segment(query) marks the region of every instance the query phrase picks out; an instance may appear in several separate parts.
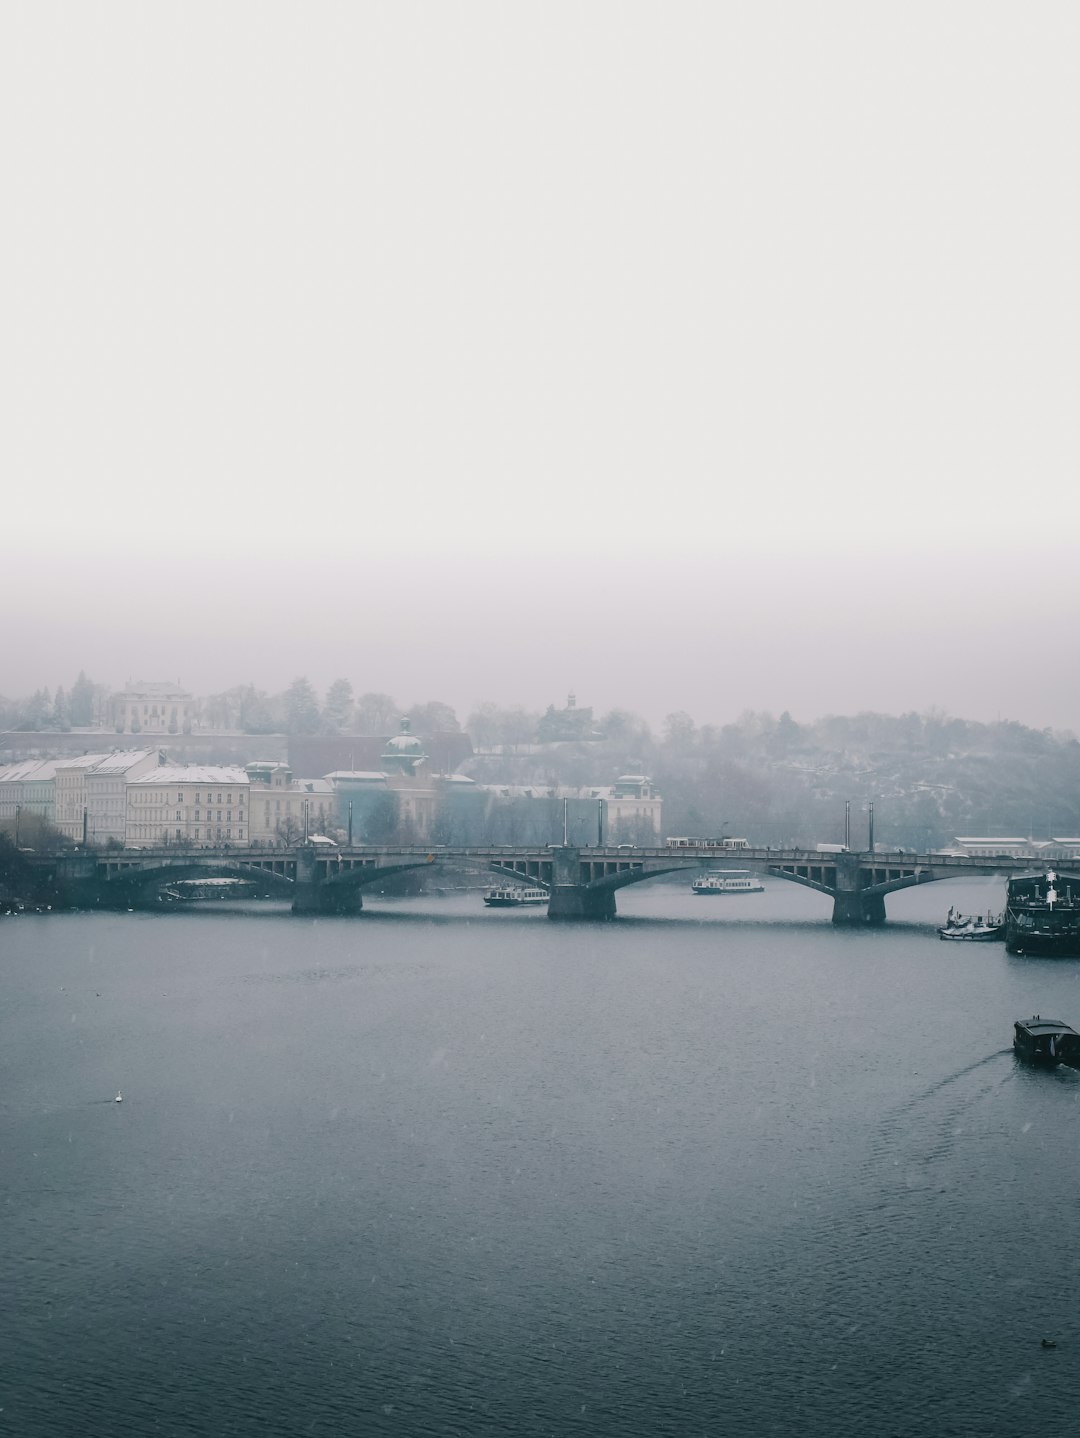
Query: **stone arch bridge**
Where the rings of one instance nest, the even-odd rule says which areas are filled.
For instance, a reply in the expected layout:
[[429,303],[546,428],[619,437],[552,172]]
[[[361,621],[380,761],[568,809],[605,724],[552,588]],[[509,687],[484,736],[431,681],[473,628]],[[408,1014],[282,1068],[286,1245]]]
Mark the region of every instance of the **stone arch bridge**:
[[833,898],[833,924],[874,925],[886,922],[885,896],[907,887],[969,875],[1005,875],[1030,871],[1031,862],[1002,856],[994,859],[939,854],[917,855],[901,852],[823,852],[794,849],[748,849],[537,846],[367,846],[342,849],[304,844],[279,850],[161,848],[140,850],[86,851],[35,861],[42,891],[58,901],[126,908],[145,902],[161,887],[187,878],[232,877],[254,880],[265,892],[291,899],[294,914],[350,914],[362,909],[362,889],[397,873],[456,863],[482,868],[550,890],[548,916],[554,919],[608,919],[616,916],[615,891],[672,872],[698,873],[713,867],[737,868],[803,885]]

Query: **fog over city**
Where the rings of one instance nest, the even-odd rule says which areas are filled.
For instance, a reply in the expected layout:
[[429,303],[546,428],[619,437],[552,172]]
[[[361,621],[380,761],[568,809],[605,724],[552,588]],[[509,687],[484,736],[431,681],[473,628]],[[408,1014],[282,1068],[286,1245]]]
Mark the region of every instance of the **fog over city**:
[[11,0],[0,9],[0,1161],[0,1416],[16,1438],[175,1435],[562,1438],[1065,1434],[1080,1405],[1080,1314],[1070,1276],[1080,1231],[1071,1171],[1080,1096],[1080,586],[1080,3],[1052,0]]
[[547,705],[574,687],[590,704],[723,722],[749,707],[799,715],[940,708],[974,718],[1073,728],[1078,365],[1077,12],[1073,5],[667,6],[645,4],[310,7],[26,6],[6,16],[0,103],[9,137],[5,272],[4,695],[68,681],[82,667],[106,683],[172,675],[200,694],[248,679],[274,690],[304,672],[321,691],[336,675],[400,697]]

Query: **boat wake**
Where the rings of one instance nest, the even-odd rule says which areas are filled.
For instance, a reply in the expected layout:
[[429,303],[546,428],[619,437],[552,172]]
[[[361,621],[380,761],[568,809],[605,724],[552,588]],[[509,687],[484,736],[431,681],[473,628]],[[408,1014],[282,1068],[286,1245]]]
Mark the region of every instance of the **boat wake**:
[[[949,1158],[983,1128],[975,1112],[985,1100],[1016,1077],[1011,1047],[993,1052],[933,1082],[897,1106],[880,1120],[870,1146],[866,1172],[879,1171],[884,1167],[900,1170],[905,1188],[926,1186],[926,1168]],[[1008,1067],[995,1078],[991,1076],[994,1069],[1001,1069],[1005,1060],[1010,1060]]]

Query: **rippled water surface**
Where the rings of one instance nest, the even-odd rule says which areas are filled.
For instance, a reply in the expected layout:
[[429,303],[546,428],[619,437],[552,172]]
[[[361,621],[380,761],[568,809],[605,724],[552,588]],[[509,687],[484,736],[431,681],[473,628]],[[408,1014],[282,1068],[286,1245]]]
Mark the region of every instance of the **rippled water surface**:
[[1050,1011],[1080,1027],[1080,963],[1009,958],[1000,945],[942,945],[933,930],[948,908],[1000,905],[1000,886],[979,880],[893,895],[881,932],[834,931],[822,897],[781,883],[759,896],[696,900],[680,886],[622,891],[613,925],[553,925],[541,912],[485,913],[476,895],[372,903],[360,918],[305,921],[269,907],[147,915],[53,915],[0,920],[1,1431],[19,1435],[620,1435],[977,1435],[1067,1432],[1080,1405],[1079,1073],[1025,1071],[1008,1050],[1014,1017]]

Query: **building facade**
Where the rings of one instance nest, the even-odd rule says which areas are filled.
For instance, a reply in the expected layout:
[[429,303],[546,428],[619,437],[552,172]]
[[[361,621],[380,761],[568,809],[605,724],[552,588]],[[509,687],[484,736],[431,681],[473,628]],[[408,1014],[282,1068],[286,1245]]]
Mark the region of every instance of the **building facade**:
[[126,839],[127,787],[130,782],[157,769],[163,758],[157,749],[115,751],[85,772],[85,800],[87,812],[87,838],[92,845],[116,844],[123,845]]
[[256,847],[274,847],[291,845],[313,834],[321,834],[335,825],[335,798],[332,784],[327,779],[295,781],[289,765],[274,761],[256,761],[246,766],[245,771],[249,779],[249,842]]
[[50,826],[54,821],[55,787],[55,761],[38,759],[12,764],[0,770],[0,823],[13,824],[23,814],[34,814]]
[[355,842],[387,842],[394,838],[421,843],[430,841],[435,825],[440,783],[434,775],[422,740],[411,733],[410,720],[403,718],[399,734],[387,741],[379,758],[380,768],[376,770],[337,770],[326,776],[334,795],[337,827],[348,831],[351,824]]
[[189,847],[250,847],[249,776],[238,766],[165,766],[137,777],[127,784],[126,827],[126,846],[140,848],[174,845]]
[[115,730],[121,733],[174,734],[189,732],[196,720],[198,703],[192,695],[171,681],[138,681],[112,696],[110,708]]
[[108,757],[105,753],[95,753],[55,760],[54,825],[64,837],[76,841],[84,839],[84,823],[87,831],[85,837],[89,838],[86,777],[88,771]]
[[486,841],[497,843],[555,844],[563,842],[582,847],[626,843],[648,847],[659,842],[662,834],[662,800],[646,775],[624,775],[612,786],[478,785],[488,797],[481,830]]
[[617,843],[621,840],[646,845],[653,841],[659,844],[662,834],[662,800],[647,775],[621,775],[612,787],[604,793],[605,813],[605,839]]

